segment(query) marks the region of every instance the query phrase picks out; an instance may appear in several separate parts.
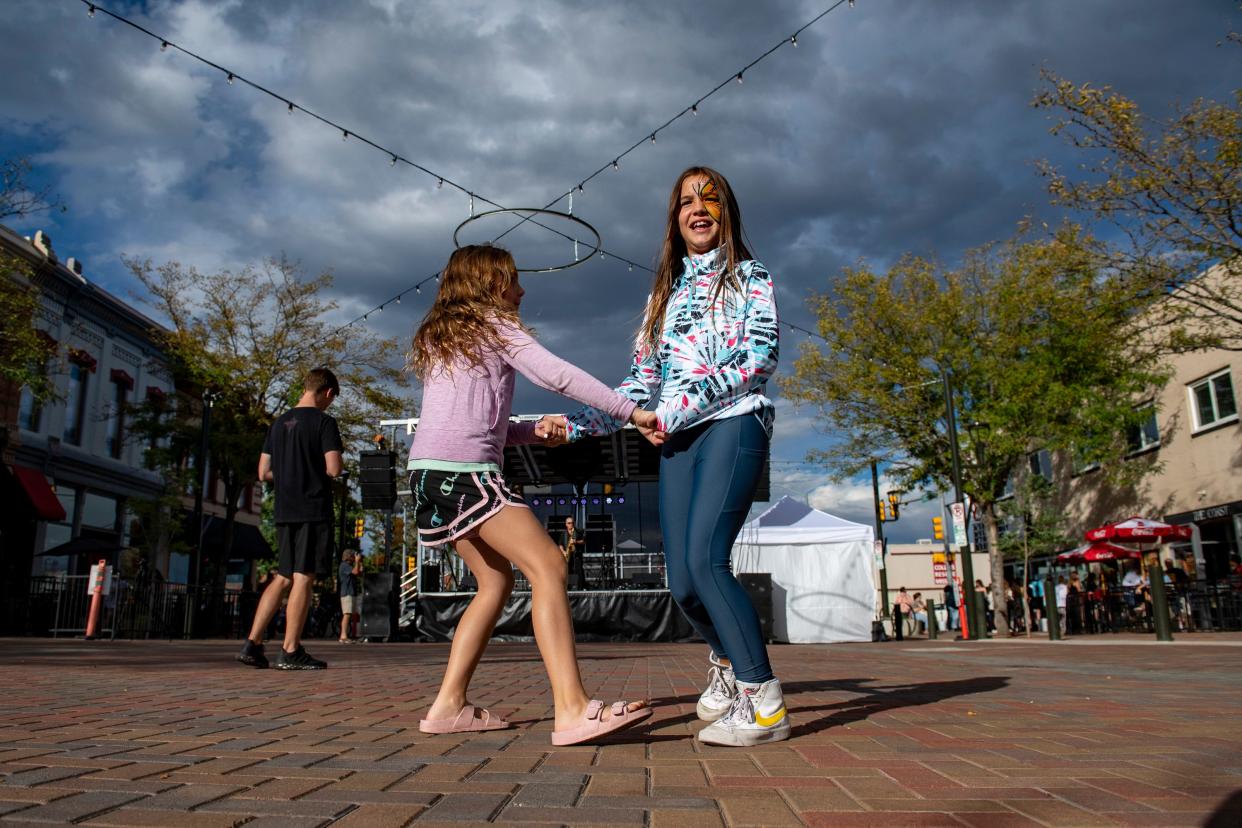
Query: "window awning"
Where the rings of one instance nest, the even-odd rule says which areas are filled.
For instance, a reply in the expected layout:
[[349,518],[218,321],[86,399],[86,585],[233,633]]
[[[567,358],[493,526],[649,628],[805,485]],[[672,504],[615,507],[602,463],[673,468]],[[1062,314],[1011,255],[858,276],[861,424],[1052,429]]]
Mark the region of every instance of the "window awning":
[[35,469],[14,465],[13,472],[39,519],[53,521],[65,521],[66,512],[44,475]]

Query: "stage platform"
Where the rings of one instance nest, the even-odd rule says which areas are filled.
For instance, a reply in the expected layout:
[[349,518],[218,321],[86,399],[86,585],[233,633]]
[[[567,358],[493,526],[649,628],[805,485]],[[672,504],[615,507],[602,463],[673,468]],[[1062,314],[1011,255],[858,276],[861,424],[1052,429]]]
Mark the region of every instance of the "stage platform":
[[[576,636],[579,641],[685,642],[697,640],[697,635],[673,600],[668,590],[649,590],[572,591],[568,593]],[[415,599],[416,611],[412,624],[405,630],[419,640],[430,641],[450,641],[452,632],[474,594],[470,592],[420,593]],[[496,627],[495,637],[513,640],[533,638],[530,592],[513,592]]]

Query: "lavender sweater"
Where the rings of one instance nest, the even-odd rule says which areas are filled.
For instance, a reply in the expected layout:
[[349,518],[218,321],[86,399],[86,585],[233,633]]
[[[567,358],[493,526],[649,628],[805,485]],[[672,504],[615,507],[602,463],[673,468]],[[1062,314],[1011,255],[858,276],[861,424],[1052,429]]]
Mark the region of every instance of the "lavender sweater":
[[504,346],[486,355],[481,365],[471,368],[463,362],[454,365],[451,372],[436,368],[425,380],[420,420],[410,450],[410,468],[417,467],[419,460],[429,460],[501,465],[504,445],[537,442],[534,422],[512,424],[509,420],[515,387],[515,371],[521,373],[537,385],[599,409],[623,422],[629,419],[636,404],[583,371],[547,351],[527,333],[504,319],[494,323]]

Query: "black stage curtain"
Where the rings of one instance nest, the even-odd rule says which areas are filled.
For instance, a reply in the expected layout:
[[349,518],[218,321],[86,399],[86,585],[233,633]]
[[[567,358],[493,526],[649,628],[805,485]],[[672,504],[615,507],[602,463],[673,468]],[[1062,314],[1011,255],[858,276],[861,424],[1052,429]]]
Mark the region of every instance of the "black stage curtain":
[[[697,640],[697,635],[666,590],[635,590],[612,592],[570,592],[569,597],[576,637],[580,641],[684,642]],[[456,625],[473,595],[468,594],[426,594],[418,596],[415,632],[417,639],[429,641],[449,641]],[[530,593],[514,593],[507,603],[494,633],[497,638],[533,638]]]

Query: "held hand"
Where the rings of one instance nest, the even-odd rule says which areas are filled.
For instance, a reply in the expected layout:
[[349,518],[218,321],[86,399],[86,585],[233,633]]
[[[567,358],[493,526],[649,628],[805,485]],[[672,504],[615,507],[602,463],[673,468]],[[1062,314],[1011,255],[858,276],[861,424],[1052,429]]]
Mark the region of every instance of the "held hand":
[[542,440],[545,445],[552,446],[562,445],[568,442],[568,423],[564,415],[546,415],[537,422],[534,433]]
[[655,412],[649,411],[636,407],[630,417],[630,422],[641,429],[643,428],[653,430],[659,429],[659,423],[658,418]]
[[639,426],[638,430],[645,438],[655,446],[659,447],[664,443],[668,435],[664,432],[646,428]]

